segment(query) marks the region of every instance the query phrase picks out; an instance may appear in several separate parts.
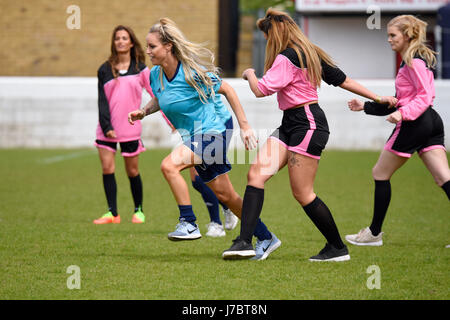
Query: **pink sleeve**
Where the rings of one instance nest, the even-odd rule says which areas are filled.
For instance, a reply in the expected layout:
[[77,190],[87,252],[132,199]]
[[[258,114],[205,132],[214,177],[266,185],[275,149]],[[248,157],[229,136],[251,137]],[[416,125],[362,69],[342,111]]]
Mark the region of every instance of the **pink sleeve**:
[[413,121],[423,114],[430,105],[432,105],[435,93],[434,94],[433,76],[432,72],[428,70],[424,61],[420,59],[413,59],[412,64],[413,68],[408,68],[408,73],[410,80],[414,85],[417,90],[416,96],[410,101],[399,109],[402,115],[403,120],[409,121]]
[[150,84],[150,78],[149,80],[150,75],[150,71],[148,67],[145,68],[145,69],[140,72],[140,79],[142,87],[144,87],[151,97],[154,97]]
[[291,82],[293,78],[292,65],[288,58],[283,55],[279,54],[276,58],[271,67],[259,81],[257,86],[260,91],[266,96],[271,95],[281,90],[285,87]]

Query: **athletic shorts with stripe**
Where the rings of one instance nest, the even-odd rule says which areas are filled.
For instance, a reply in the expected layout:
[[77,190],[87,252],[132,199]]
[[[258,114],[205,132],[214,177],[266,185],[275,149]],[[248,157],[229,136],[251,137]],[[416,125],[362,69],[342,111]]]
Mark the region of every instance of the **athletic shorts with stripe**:
[[444,140],[444,127],[442,119],[436,111],[430,106],[420,117],[413,121],[402,121],[398,122],[386,143],[384,149],[392,152],[400,156],[410,158],[416,150],[419,154],[434,149],[445,149]]
[[[141,153],[146,150],[143,144],[141,139],[137,140],[136,140],[124,142],[120,142],[121,154],[124,157],[133,157]],[[119,142],[112,142],[100,140],[97,139],[94,145],[98,148],[103,148],[111,151],[115,153],[117,149],[117,143]]]
[[288,109],[284,111],[281,126],[274,131],[269,138],[275,139],[283,145],[287,150],[316,159],[320,159],[321,154],[328,141],[329,135],[329,128],[325,114],[318,104],[311,104],[300,107]]

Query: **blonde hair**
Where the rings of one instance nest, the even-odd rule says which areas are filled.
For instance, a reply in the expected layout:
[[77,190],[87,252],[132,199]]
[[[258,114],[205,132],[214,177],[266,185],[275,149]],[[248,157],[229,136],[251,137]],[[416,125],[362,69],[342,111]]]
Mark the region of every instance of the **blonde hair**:
[[403,59],[408,66],[412,67],[412,61],[417,55],[423,58],[426,62],[428,67],[434,68],[436,64],[436,52],[427,47],[426,32],[427,23],[411,15],[399,15],[388,22],[388,28],[392,26],[397,28],[401,33],[409,38],[409,45],[403,57]]
[[[199,95],[202,102],[206,103],[209,95],[214,97],[213,82],[211,78],[207,75],[208,71],[218,76],[219,70],[214,64],[214,54],[202,44],[198,44],[188,41],[184,35],[173,21],[168,18],[161,18],[159,22],[152,26],[149,33],[158,33],[160,40],[163,44],[172,44],[172,54],[182,63],[185,79],[189,85],[195,88]],[[162,78],[162,68],[160,74],[161,85],[163,85]],[[204,87],[200,86],[198,82],[204,83]]]
[[321,60],[334,67],[335,65],[330,56],[320,48],[312,43],[304,34],[292,18],[284,12],[269,8],[266,13],[265,17],[258,20],[256,24],[259,29],[267,35],[267,42],[265,56],[265,72],[271,67],[277,55],[289,47],[295,50],[299,60],[301,69],[305,67],[302,58],[301,51],[303,52],[306,60],[307,67],[307,73],[309,81],[317,87],[320,87],[322,76]]

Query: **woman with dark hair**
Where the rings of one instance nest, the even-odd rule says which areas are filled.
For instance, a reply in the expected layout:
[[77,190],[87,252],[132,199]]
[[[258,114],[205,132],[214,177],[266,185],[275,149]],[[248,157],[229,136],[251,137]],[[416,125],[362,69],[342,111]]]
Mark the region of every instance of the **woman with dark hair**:
[[101,65],[98,71],[98,96],[99,122],[97,128],[95,145],[98,149],[103,175],[103,184],[108,206],[108,212],[93,222],[97,224],[120,223],[120,216],[117,210],[117,188],[115,176],[115,153],[119,142],[121,153],[124,158],[126,172],[129,178],[131,190],[134,202],[134,213],[132,219],[132,223],[142,223],[146,221],[142,209],[143,193],[142,182],[138,165],[139,154],[145,150],[141,138],[141,124],[139,120],[134,126],[129,125],[127,118],[128,113],[141,105],[142,91],[144,87],[153,98],[153,94],[149,82],[149,76],[150,72],[145,63],[145,55],[141,45],[135,35],[132,29],[126,26],[119,25],[113,30],[111,42],[111,54],[107,61]]
[[328,84],[336,86],[383,103],[395,104],[395,98],[379,97],[344,74],[333,62],[330,56],[307,38],[289,15],[283,12],[269,8],[265,17],[257,21],[257,26],[267,40],[265,63],[265,73],[262,79],[258,80],[253,69],[248,69],[243,72],[243,78],[248,81],[251,90],[257,98],[277,93],[278,106],[284,112],[281,125],[269,138],[264,146],[260,149],[254,162],[251,166],[247,177],[248,181],[243,201],[240,235],[229,249],[223,252],[223,259],[232,259],[247,258],[252,250],[251,236],[262,211],[265,184],[270,178],[287,165],[289,172],[290,186],[294,197],[303,208],[308,216],[326,239],[327,243],[318,255],[311,257],[310,261],[343,261],[351,259],[347,249],[341,238],[331,213],[325,203],[315,194],[313,186],[321,154],[328,140],[329,132],[326,116],[318,103],[317,89],[323,80]]

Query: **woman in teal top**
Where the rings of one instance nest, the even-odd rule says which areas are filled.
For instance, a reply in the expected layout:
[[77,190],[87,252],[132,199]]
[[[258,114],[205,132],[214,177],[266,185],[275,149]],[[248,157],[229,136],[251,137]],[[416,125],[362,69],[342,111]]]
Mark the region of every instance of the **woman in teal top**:
[[[241,130],[241,137],[247,149],[254,149],[257,145],[257,140],[246,118],[244,111],[234,90],[230,85],[218,77],[218,71],[214,64],[214,57],[210,50],[187,40],[172,20],[163,18],[151,28],[146,38],[147,44],[147,52],[153,65],[150,75],[150,83],[155,97],[141,110],[132,111],[129,115],[130,123],[161,109],[183,138],[183,144],[177,147],[162,161],[161,169],[165,178],[169,184],[179,208],[180,216],[176,230],[168,235],[170,240],[193,240],[201,237],[192,207],[187,184],[180,172],[194,166],[202,179],[214,192],[219,200],[224,203],[239,217],[242,209],[242,198],[235,192],[227,173],[232,168],[226,157],[226,127],[215,111],[214,97],[221,93],[228,101],[235,114]],[[281,243],[266,227],[263,223],[259,222],[255,234],[260,242],[266,242],[276,249]],[[252,251],[249,255],[254,256],[256,252]]]

